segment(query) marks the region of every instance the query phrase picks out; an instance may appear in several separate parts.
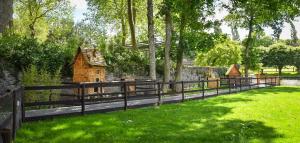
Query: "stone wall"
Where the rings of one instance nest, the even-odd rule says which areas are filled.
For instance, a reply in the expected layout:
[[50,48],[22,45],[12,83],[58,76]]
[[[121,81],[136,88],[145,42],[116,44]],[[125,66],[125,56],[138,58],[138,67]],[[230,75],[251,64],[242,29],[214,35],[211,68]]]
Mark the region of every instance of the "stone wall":
[[[4,61],[0,59],[0,96],[3,96],[5,92],[6,93],[11,92],[15,89],[20,86],[20,74],[13,68]],[[20,114],[21,112],[20,107],[20,102],[21,98],[16,99],[18,100],[17,105],[18,107],[17,112],[18,110],[17,118],[20,119]],[[1,134],[0,136],[0,143],[4,142],[3,141],[3,138]],[[10,129],[11,125],[11,123],[8,124],[8,129]],[[7,101],[10,102],[11,102],[11,100]],[[16,125],[19,125],[19,121],[18,124]],[[20,95],[19,97],[21,97]]]
[[16,71],[16,70],[8,65],[4,61],[0,59],[0,95],[2,95],[4,93],[12,90],[19,86],[20,86],[20,73]]
[[[204,67],[200,67],[190,66],[188,67],[184,67],[182,74],[182,80],[185,81],[192,81],[202,79],[208,77],[216,77],[214,78],[222,77],[224,76],[227,70],[227,68],[220,68]],[[171,79],[174,80],[175,78],[175,71],[172,71],[171,75]]]

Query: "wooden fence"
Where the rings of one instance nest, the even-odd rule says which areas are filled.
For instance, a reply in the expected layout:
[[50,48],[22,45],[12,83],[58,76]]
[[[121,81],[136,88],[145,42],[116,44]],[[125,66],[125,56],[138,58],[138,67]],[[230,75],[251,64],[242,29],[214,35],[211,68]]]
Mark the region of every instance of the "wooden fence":
[[[253,88],[261,88],[280,85],[280,79],[295,79],[300,80],[300,77],[265,77],[263,78],[223,78],[211,80],[203,80],[172,82],[149,81],[145,80],[141,81],[97,82],[99,83],[77,83],[49,86],[35,86],[21,87],[15,90],[0,96],[0,139],[5,142],[11,142],[15,137],[16,131],[21,125],[22,121],[48,118],[56,116],[76,114],[83,114],[97,112],[105,112],[119,110],[126,110],[129,108],[134,108],[148,106],[159,105],[166,103],[183,102],[187,100],[202,99],[219,95],[239,92],[252,89]],[[35,97],[40,97],[32,99],[42,99],[49,96],[48,100],[41,100],[27,101],[26,96]],[[61,97],[52,99],[50,97],[58,96]],[[119,90],[110,90],[110,88],[116,88]],[[69,93],[65,93],[63,92],[69,89]],[[94,91],[92,94],[90,89]]]
[[[279,77],[266,77],[264,78],[223,78],[212,80],[201,80],[189,81],[171,82],[149,81],[129,81],[109,82],[87,83],[76,83],[64,85],[52,86],[35,86],[25,87],[25,97],[27,93],[33,94],[34,91],[36,93],[32,96],[38,97],[45,96],[43,92],[48,91],[53,92],[49,94],[51,95],[54,91],[58,91],[58,95],[67,95],[62,92],[69,90],[68,98],[62,98],[53,100],[35,101],[27,101],[23,102],[22,119],[29,120],[38,119],[70,114],[83,114],[93,112],[104,112],[118,110],[122,109],[126,110],[130,108],[153,105],[154,104],[159,105],[163,103],[180,102],[184,102],[185,100],[198,99],[203,99],[207,97],[216,96],[222,94],[229,94],[234,92],[238,92],[251,89],[252,88],[259,88],[273,86],[278,84]],[[127,103],[140,100],[141,104],[129,105]],[[111,107],[104,108],[100,107],[101,103]],[[117,91],[108,90],[113,87],[120,89]],[[215,83],[213,87],[210,86],[210,83]],[[152,101],[146,102],[147,99],[152,100]],[[96,92],[91,92],[91,90]]]
[[15,90],[7,93],[3,95],[0,95],[0,141],[5,142],[10,142],[14,139],[16,135],[16,131],[21,125],[24,114],[22,117],[21,112],[22,108],[21,106],[22,102],[23,88],[19,88]]

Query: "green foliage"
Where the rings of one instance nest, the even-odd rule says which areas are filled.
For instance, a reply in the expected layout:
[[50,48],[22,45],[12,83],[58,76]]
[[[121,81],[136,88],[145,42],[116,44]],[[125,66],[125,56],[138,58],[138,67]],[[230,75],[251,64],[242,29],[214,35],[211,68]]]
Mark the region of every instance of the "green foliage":
[[51,73],[51,74],[55,74],[55,73],[58,69],[64,65],[66,56],[67,56],[63,48],[59,47],[57,44],[48,42],[49,43],[44,43],[41,45],[40,46],[40,52],[38,56],[34,58],[38,58],[34,61],[34,63],[39,69],[43,69]]
[[146,51],[140,50],[135,50],[115,44],[110,44],[110,45],[103,47],[102,47],[101,51],[103,54],[107,64],[107,70],[111,72],[113,72],[121,76],[125,74],[129,74],[144,75],[147,73],[149,66],[148,57],[146,57]]
[[291,47],[283,43],[278,43],[271,45],[267,51],[264,54],[262,61],[265,67],[266,66],[273,67],[277,67],[279,70],[280,75],[283,67],[289,65],[293,65],[293,58],[291,50]]
[[[38,86],[45,85],[43,86],[52,85],[58,85],[61,83],[61,79],[60,68],[57,70],[56,70],[54,74],[48,72],[47,70],[43,69],[39,69],[35,66],[30,66],[28,69],[23,72],[22,81],[23,85],[26,86]],[[25,97],[25,102],[44,101],[55,100],[59,98],[59,92],[57,91],[49,91],[45,90],[43,91],[30,91],[26,92]]]
[[[260,70],[262,65],[261,66],[262,54],[262,47],[254,47],[250,49],[249,54],[249,58],[248,58],[250,62],[249,61],[249,65],[248,65],[250,70],[257,71],[259,71]],[[245,64],[245,53],[246,52],[242,52],[242,58],[243,56],[242,63],[243,64]],[[243,48],[243,51],[245,50],[244,46]]]
[[275,43],[275,41],[271,38],[273,37],[263,35],[261,36],[255,36],[255,38],[253,40],[253,47],[258,47],[262,46],[267,47]]
[[38,70],[43,69],[52,74],[56,74],[54,73],[67,62],[70,62],[65,60],[70,60],[70,57],[73,57],[69,48],[64,48],[57,44],[51,42],[39,43],[34,39],[23,37],[14,35],[12,36],[8,36],[0,38],[0,56],[5,60],[16,67],[17,69],[21,70],[25,70],[31,65],[35,65]]
[[227,40],[223,42],[216,45],[211,49],[207,52],[202,52],[198,53],[197,57],[195,61],[197,65],[202,66],[229,66],[232,64],[240,64],[241,62],[241,53],[242,46],[234,41]]
[[297,69],[299,74],[300,72],[300,47],[295,47],[295,49],[294,47],[292,51],[293,59],[293,64]]
[[37,41],[33,39],[28,38],[24,38],[20,36],[12,35],[14,36],[6,36],[0,37],[0,56],[5,60],[15,66],[19,69],[21,70],[26,68],[35,62],[40,53],[40,47]]
[[40,41],[44,41],[48,39],[49,34],[53,34],[56,36],[61,36],[58,34],[63,31],[67,33],[68,29],[71,29],[62,25],[67,25],[72,18],[72,8],[70,5],[70,1],[66,0],[45,0],[41,1],[31,0],[17,0],[14,4],[15,11],[14,16],[15,14],[14,23],[14,32],[23,36],[29,36],[32,38],[36,38]]

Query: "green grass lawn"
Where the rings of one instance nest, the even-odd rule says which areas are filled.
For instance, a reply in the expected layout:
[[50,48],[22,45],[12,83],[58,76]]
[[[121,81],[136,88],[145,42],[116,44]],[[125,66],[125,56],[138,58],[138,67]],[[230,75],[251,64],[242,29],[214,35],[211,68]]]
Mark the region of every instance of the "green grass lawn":
[[52,120],[24,123],[22,127],[17,134],[16,142],[33,143],[43,143],[47,142],[60,143],[111,143],[116,142],[167,143],[171,142],[184,143],[191,142],[195,143],[246,142],[273,143],[273,142],[290,143],[300,143],[300,87],[275,87],[273,88],[254,90],[237,94],[227,95],[202,100],[188,101],[183,103],[163,105],[159,107],[153,107],[108,113],[106,114],[97,114],[72,117],[56,118]]

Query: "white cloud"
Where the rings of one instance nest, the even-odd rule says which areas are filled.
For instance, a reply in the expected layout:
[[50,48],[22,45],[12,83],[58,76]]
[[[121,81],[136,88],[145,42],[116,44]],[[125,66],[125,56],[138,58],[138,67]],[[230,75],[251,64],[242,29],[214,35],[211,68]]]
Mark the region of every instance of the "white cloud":
[[75,8],[73,13],[75,22],[78,22],[82,20],[83,18],[84,20],[84,13],[87,12],[87,7],[88,9],[87,2],[84,0],[70,0],[72,6]]
[[84,0],[70,0],[71,4],[71,5],[75,7],[75,9],[80,10],[86,10],[87,8],[87,2]]

